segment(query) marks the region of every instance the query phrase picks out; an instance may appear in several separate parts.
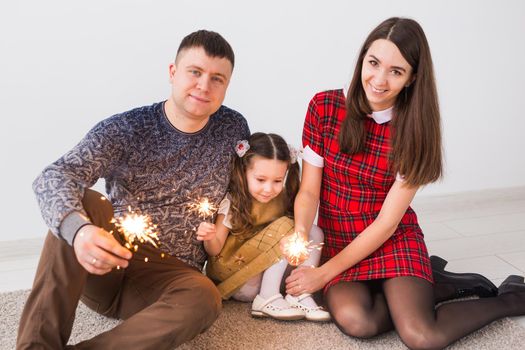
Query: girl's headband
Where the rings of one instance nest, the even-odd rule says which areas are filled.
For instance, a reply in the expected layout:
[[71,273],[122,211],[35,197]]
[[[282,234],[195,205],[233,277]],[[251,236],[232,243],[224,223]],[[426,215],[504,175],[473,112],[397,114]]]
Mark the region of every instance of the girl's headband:
[[[246,140],[241,140],[236,142],[235,150],[237,155],[242,158],[250,148],[249,142]],[[292,164],[296,163],[298,159],[301,155],[301,151],[296,148],[290,144],[288,144],[288,147],[290,156],[290,160],[291,164]]]
[[241,140],[236,142],[235,150],[238,156],[242,158],[245,154],[250,148],[249,142],[246,140]]

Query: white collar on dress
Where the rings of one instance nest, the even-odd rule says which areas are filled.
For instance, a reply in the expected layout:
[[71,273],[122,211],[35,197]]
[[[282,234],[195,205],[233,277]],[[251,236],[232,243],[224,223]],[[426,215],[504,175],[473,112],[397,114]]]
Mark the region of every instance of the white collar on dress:
[[[392,118],[393,110],[393,106],[389,108],[381,111],[378,111],[372,112],[371,116],[377,124],[382,124],[387,122],[391,120]],[[349,90],[349,83],[346,83],[344,87],[343,88],[343,92],[346,99],[348,88]]]
[[371,116],[377,124],[382,124],[387,122],[391,120],[392,118],[393,110],[393,106],[389,108],[381,111],[374,111]]

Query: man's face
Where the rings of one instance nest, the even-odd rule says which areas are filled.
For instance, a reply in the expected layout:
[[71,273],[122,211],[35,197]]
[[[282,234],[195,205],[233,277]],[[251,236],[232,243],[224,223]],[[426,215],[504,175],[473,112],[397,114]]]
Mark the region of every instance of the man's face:
[[170,79],[172,87],[172,98],[175,108],[174,112],[176,117],[198,121],[204,120],[217,111],[222,104],[232,73],[232,64],[228,59],[208,56],[202,47],[195,47],[181,51],[178,56],[174,64],[170,64]]

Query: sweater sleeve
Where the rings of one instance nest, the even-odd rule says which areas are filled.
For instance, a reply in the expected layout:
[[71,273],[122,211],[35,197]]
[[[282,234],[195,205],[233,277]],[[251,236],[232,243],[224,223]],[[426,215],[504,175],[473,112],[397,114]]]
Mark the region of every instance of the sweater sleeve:
[[123,156],[127,139],[131,131],[126,129],[122,122],[114,116],[99,123],[72,149],[59,159],[44,169],[42,173],[33,181],[33,188],[44,220],[54,235],[65,240],[71,245],[79,228],[91,222],[82,206],[82,199],[86,188],[93,186],[99,178],[103,177],[113,170],[115,166]]

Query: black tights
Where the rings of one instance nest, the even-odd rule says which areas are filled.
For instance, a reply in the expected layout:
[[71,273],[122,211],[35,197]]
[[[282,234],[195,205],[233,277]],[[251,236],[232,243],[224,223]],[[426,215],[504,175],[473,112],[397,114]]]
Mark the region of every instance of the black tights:
[[360,338],[368,338],[395,328],[404,344],[412,349],[441,349],[462,337],[502,317],[521,315],[525,313],[525,292],[503,294],[497,297],[457,301],[443,304],[435,308],[436,299],[433,285],[424,279],[413,277],[399,277],[380,281],[344,282],[335,285],[329,289],[326,295],[326,302],[334,321],[343,333]]

